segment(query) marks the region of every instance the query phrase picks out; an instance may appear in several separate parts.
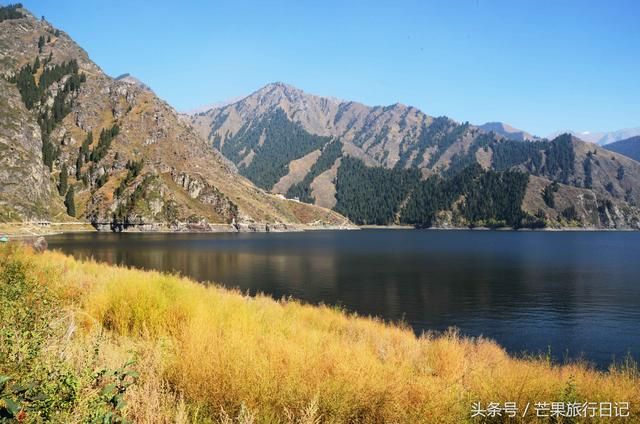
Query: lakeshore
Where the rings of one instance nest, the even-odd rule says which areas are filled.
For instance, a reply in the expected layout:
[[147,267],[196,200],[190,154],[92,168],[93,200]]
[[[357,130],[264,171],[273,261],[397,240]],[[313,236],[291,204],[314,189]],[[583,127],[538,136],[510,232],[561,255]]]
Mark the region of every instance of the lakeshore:
[[[79,422],[88,417],[118,416],[137,422],[321,422],[353,422],[450,423],[470,422],[474,403],[513,402],[522,406],[539,402],[627,402],[631,418],[640,414],[640,377],[634,362],[613,364],[607,372],[597,371],[580,361],[560,366],[544,356],[513,358],[494,342],[483,338],[465,338],[454,332],[417,337],[406,327],[354,315],[329,306],[311,306],[292,299],[275,300],[264,296],[250,296],[215,285],[204,286],[182,277],[77,260],[54,252],[36,254],[14,244],[0,248],[0,284],[3,321],[29,327],[29,338],[21,331],[4,334],[12,340],[2,348],[27,349],[32,353],[14,362],[11,351],[0,365],[0,374],[10,376],[16,385],[40,380],[42,365],[57,371],[49,375],[44,395],[58,399],[56,410],[40,410],[27,399],[15,399],[31,408],[29,414],[45,414],[51,422]],[[122,387],[118,403],[111,403],[105,388],[111,384]],[[31,311],[32,318],[20,321],[21,311]],[[66,390],[65,381],[74,381],[74,391]],[[534,422],[534,415],[514,422]],[[574,422],[599,422],[587,417]]]
[[[182,233],[226,233],[249,232],[285,232],[351,230],[359,229],[354,225],[349,224],[341,225],[329,225],[321,224],[315,225],[293,224],[234,224],[180,225],[169,225],[162,223],[152,223],[143,225],[132,225],[120,231],[134,233],[157,233],[161,234]],[[93,224],[89,222],[81,222],[37,223],[25,222],[23,223],[0,223],[0,235],[6,236],[12,239],[21,239],[62,234],[84,233],[91,232],[121,232],[116,229],[112,229],[109,224]]]
[[[361,229],[382,230],[420,230],[443,231],[540,231],[561,232],[565,231],[588,232],[608,231],[615,232],[634,232],[639,230],[633,229],[615,229],[588,227],[549,227],[536,229],[503,227],[434,227],[420,228],[410,225],[360,225],[346,224],[342,225],[284,224],[244,223],[240,224],[170,225],[163,223],[151,223],[142,225],[132,225],[121,231],[135,233],[158,233],[162,234],[181,233],[226,233],[249,232],[292,232],[317,231],[357,230]],[[48,222],[44,224],[25,222],[19,223],[0,223],[0,235],[15,239],[25,239],[41,236],[48,236],[60,234],[95,232],[121,232],[110,228],[110,224],[102,224],[96,225],[89,222]]]
[[391,322],[403,321],[418,335],[425,331],[444,331],[455,325],[465,336],[493,338],[511,354],[532,353],[551,354],[556,361],[581,358],[605,370],[612,361],[633,354],[633,359],[640,360],[640,337],[633,324],[640,322],[640,313],[634,305],[640,300],[637,278],[640,268],[634,260],[640,247],[640,233],[601,231],[528,231],[444,230],[402,231],[377,228],[354,231],[331,231],[228,233],[77,233],[46,237],[49,247],[81,260],[92,259],[109,264],[180,274],[205,284],[210,281],[251,294],[261,293],[276,299],[292,297],[313,304],[337,305],[360,315],[380,317]]

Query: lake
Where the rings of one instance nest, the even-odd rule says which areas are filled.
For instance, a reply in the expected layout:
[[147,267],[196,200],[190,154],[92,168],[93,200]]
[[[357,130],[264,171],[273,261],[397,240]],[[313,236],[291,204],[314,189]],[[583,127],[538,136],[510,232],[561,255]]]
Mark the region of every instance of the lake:
[[263,292],[277,298],[291,296],[312,303],[339,305],[363,315],[375,315],[391,321],[405,320],[417,333],[430,330],[442,331],[455,326],[465,335],[493,338],[512,353],[546,353],[549,349],[557,360],[582,357],[602,368],[630,354],[640,359],[640,232],[544,232],[405,230],[361,230],[293,233],[190,234],[82,233],[48,237],[49,246],[80,258],[92,257],[105,262],[180,273],[201,281],[212,281],[250,293]]

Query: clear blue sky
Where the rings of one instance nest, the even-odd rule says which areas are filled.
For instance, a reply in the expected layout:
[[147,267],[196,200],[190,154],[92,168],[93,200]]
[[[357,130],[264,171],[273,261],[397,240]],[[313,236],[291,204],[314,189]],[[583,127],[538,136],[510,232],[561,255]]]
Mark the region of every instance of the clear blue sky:
[[586,1],[555,0],[363,1],[151,1],[23,0],[24,5],[70,34],[109,75],[130,72],[142,80],[180,111],[252,92],[270,81],[284,81],[311,93],[337,97],[373,105],[400,102],[418,107],[427,113],[478,123],[497,119],[543,136],[554,130],[563,129],[598,131],[640,126],[640,0]]

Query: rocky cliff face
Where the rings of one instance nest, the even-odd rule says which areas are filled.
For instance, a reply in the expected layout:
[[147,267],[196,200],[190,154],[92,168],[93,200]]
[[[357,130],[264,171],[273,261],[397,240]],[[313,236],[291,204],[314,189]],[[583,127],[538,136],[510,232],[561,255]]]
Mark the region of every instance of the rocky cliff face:
[[218,153],[172,108],[144,86],[110,78],[63,32],[23,11],[25,17],[0,22],[0,86],[0,184],[0,208],[2,220],[49,219],[53,220],[86,219],[103,228],[113,228],[166,226],[172,228],[206,228],[211,224],[262,225],[293,225],[311,223],[337,225],[348,221],[332,211],[283,199],[263,191],[235,172],[234,166]]
[[63,210],[61,202],[56,202],[52,192],[49,169],[44,166],[42,159],[42,146],[40,128],[24,105],[16,87],[4,80],[0,79],[0,148],[0,220],[7,222],[21,221],[23,218],[34,219],[44,218],[49,219],[54,211],[59,212]]
[[[369,189],[366,181],[353,188],[356,173],[352,168],[358,162],[342,161],[344,157],[355,158],[366,166],[390,171],[380,177],[385,185],[396,178],[411,179],[411,170],[417,170],[423,182],[431,176],[452,178],[470,165],[477,164],[487,172],[523,172],[532,176],[522,196],[516,196],[524,214],[553,226],[578,225],[588,227],[637,228],[639,214],[636,206],[640,200],[640,164],[621,155],[606,152],[567,134],[550,141],[518,133],[521,141],[510,139],[503,124],[499,132],[454,121],[446,117],[432,117],[416,108],[399,104],[371,107],[358,103],[311,95],[283,83],[273,83],[235,103],[192,115],[191,122],[197,130],[238,167],[239,172],[266,189],[347,213],[356,221],[369,222],[356,218],[364,206],[352,207],[361,200],[355,198]],[[411,183],[400,199],[388,200],[395,205],[384,223],[402,223],[403,212],[417,184]],[[560,201],[556,203],[543,190],[553,182],[565,188],[553,192]],[[443,206],[444,211],[454,212],[457,207],[453,203]],[[464,205],[465,197],[451,202]],[[469,219],[457,223],[468,226]]]

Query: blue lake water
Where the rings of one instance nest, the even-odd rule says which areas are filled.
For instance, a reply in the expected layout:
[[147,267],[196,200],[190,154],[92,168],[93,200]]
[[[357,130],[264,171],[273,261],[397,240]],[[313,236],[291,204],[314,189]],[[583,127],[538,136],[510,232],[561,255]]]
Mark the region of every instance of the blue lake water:
[[325,232],[232,234],[114,234],[100,233],[70,234],[48,237],[49,246],[80,258],[91,257],[105,262],[180,273],[201,281],[212,281],[253,293],[262,292],[276,297],[291,296],[308,302],[341,305],[348,310],[393,321],[404,320],[417,332],[457,327],[463,335],[492,337],[513,354],[550,352],[557,359],[582,357],[602,368],[630,354],[640,360],[640,232],[532,232],[486,231],[362,230]]

